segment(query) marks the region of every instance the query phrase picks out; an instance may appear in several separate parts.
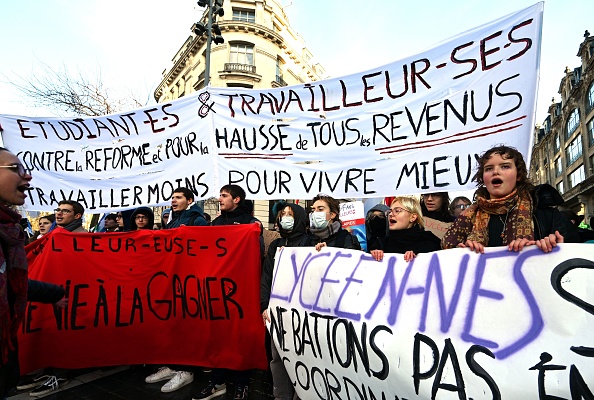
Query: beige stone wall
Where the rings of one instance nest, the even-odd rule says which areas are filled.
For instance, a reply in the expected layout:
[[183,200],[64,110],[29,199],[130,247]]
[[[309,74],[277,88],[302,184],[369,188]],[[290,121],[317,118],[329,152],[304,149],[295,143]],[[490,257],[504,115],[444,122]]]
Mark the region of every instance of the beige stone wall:
[[[325,71],[320,65],[315,63],[315,59],[300,36],[292,29],[279,1],[273,0],[225,0],[224,5],[225,16],[217,19],[225,41],[222,45],[212,44],[211,51],[210,85],[214,87],[225,87],[235,85],[251,85],[255,90],[281,86],[277,81],[277,60],[281,60],[281,68],[282,78],[287,85],[292,85],[319,80],[325,77]],[[155,97],[158,102],[170,101],[189,94],[201,88],[204,80],[206,43],[205,36],[198,38],[192,33],[181,46],[172,59],[172,64],[163,73],[163,79],[155,91]],[[230,43],[249,43],[253,45],[253,63],[256,73],[233,73],[225,72],[225,65],[230,59]],[[256,201],[254,214],[268,229],[269,209],[269,201]],[[233,9],[242,10],[253,10],[255,14],[255,22],[233,21]],[[206,200],[204,209],[214,219],[218,211],[218,203],[216,199]]]
[[[320,65],[315,63],[315,59],[300,36],[292,29],[280,3],[275,0],[226,0],[224,4],[225,15],[217,19],[226,43],[219,45],[212,44],[211,53],[210,85],[214,87],[223,87],[237,85],[249,85],[256,89],[260,89],[283,85],[277,82],[277,60],[280,60],[282,79],[288,86],[318,80],[325,77],[325,71]],[[206,43],[205,36],[197,37],[192,33],[177,51],[172,60],[172,65],[163,71],[163,79],[155,91],[155,99],[160,102],[169,101],[189,94],[201,88],[204,80]],[[256,73],[225,73],[225,64],[230,62],[230,43],[248,43],[253,45],[253,63]],[[255,12],[255,22],[233,21],[233,9]]]
[[[530,170],[530,176],[534,183],[548,183],[555,187],[563,186],[564,205],[583,215],[588,219],[594,215],[594,142],[593,138],[594,130],[594,108],[590,104],[590,99],[594,90],[594,37],[586,37],[579,46],[578,57],[582,63],[576,68],[566,68],[559,85],[560,103],[553,99],[549,109],[549,116],[536,131]],[[577,138],[581,139],[581,156],[572,161],[568,159],[567,150]],[[572,114],[576,109],[579,114],[579,123],[575,131],[568,133],[567,124]],[[572,185],[570,181],[570,175],[582,167],[584,171],[584,180],[579,183]],[[561,166],[561,173],[557,174],[558,161]],[[560,145],[555,145],[558,137]]]

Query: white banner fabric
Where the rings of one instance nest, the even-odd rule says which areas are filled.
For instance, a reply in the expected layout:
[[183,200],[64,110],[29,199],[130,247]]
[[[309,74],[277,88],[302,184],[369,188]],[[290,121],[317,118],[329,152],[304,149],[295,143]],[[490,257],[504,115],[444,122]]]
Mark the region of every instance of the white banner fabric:
[[538,83],[543,2],[531,7],[458,35],[427,51],[369,71],[302,85],[258,90],[231,88],[209,88],[178,100],[124,113],[92,118],[36,118],[0,115],[4,144],[33,170],[34,180],[26,202],[28,210],[51,210],[63,198],[78,200],[89,212],[105,212],[147,205],[168,205],[174,188],[187,186],[201,199],[216,196],[221,185],[234,182],[245,188],[250,199],[311,198],[321,192],[337,198],[364,198],[437,191],[470,190],[477,156],[495,144],[514,145],[529,161],[535,114],[535,101]]
[[419,255],[408,264],[400,254],[385,254],[383,262],[377,262],[366,253],[326,247],[319,252],[312,248],[284,248],[277,253],[269,311],[271,318],[269,329],[291,380],[301,399],[545,399],[591,398],[594,387],[594,290],[594,254],[589,244],[562,244],[547,255],[533,245],[518,253],[503,248],[489,248],[480,256],[466,249],[454,249]]

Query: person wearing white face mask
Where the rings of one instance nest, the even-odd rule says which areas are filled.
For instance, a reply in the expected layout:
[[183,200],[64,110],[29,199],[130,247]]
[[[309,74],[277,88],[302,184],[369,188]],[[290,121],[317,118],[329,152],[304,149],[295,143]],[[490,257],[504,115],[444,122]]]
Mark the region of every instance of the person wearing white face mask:
[[319,252],[322,247],[328,246],[348,249],[361,250],[360,244],[357,238],[349,232],[342,228],[342,224],[339,218],[340,209],[338,200],[328,196],[320,194],[313,199],[314,202],[310,216],[310,230],[313,235],[313,244]]
[[[261,280],[261,310],[264,323],[270,322],[268,310],[272,283],[275,257],[277,250],[283,247],[300,247],[311,246],[311,239],[307,231],[307,215],[304,209],[297,204],[283,203],[275,221],[278,226],[281,237],[273,241],[270,246],[263,265],[263,270]],[[270,367],[273,379],[273,394],[276,399],[294,399],[295,392],[293,386],[284,366],[283,361],[276,348],[274,342],[271,342],[271,351],[272,359],[270,363]]]

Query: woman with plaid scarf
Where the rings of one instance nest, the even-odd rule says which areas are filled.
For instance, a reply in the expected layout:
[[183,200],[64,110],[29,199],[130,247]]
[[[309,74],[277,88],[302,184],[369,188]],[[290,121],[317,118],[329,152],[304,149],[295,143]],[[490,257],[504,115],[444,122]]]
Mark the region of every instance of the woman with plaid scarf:
[[474,196],[474,203],[461,214],[448,230],[442,239],[442,248],[466,247],[477,253],[484,253],[484,247],[507,246],[510,251],[520,251],[526,246],[535,245],[545,252],[549,252],[559,243],[580,241],[574,226],[554,207],[563,203],[563,198],[554,188],[547,184],[535,187],[529,182],[527,169],[522,155],[514,147],[498,146],[487,151],[480,157],[478,170],[473,178],[479,187]]

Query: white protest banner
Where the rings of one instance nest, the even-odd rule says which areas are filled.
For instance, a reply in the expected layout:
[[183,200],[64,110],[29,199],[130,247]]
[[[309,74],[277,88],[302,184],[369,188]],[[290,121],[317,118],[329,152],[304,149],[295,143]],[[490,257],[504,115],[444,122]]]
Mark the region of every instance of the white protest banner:
[[189,97],[171,103],[159,104],[153,107],[124,113],[91,118],[49,119],[12,116],[0,116],[4,145],[17,155],[24,165],[33,170],[32,188],[28,190],[25,206],[30,210],[52,211],[61,199],[70,199],[80,202],[87,212],[102,212],[137,207],[141,205],[165,205],[169,203],[174,189],[183,186],[189,187],[200,199],[218,194],[218,188],[213,188],[215,156],[211,148],[208,119],[199,118],[197,114],[199,98]]
[[382,262],[375,261],[365,252],[325,247],[320,253],[311,248],[283,248],[277,255],[269,308],[271,318],[270,331],[289,376],[301,399],[546,399],[591,399],[594,388],[594,291],[594,253],[590,244],[562,244],[546,255],[534,245],[517,254],[503,247],[486,249],[480,256],[466,249],[454,249],[419,255],[408,264],[400,254],[385,254]]
[[222,184],[233,183],[241,185],[252,199],[311,198],[321,192],[340,198],[367,198],[434,191],[470,189],[476,156],[496,144],[502,143],[516,147],[528,160],[530,155],[539,67],[543,3],[533,6],[460,34],[425,52],[361,73],[302,85],[260,90],[239,90],[235,88],[209,88],[175,101],[125,113],[94,118],[52,119],[0,115],[4,143],[34,172],[35,179],[26,204],[29,210],[50,210],[64,197],[79,201],[89,210],[106,211],[146,205],[167,204],[175,186],[189,186],[199,199],[216,195]]

